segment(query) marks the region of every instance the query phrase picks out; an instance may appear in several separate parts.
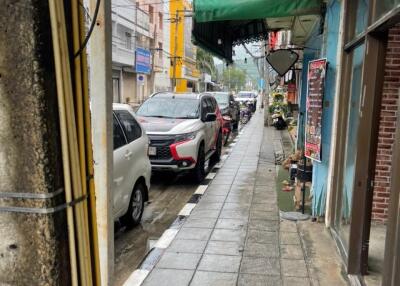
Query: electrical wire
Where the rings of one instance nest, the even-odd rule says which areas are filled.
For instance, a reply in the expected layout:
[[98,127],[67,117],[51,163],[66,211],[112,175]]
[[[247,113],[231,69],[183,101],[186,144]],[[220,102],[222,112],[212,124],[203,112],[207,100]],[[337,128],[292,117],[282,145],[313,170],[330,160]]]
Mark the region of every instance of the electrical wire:
[[100,5],[101,0],[97,0],[95,9],[94,14],[92,18],[91,24],[89,28],[88,32],[81,46],[78,51],[74,54],[74,58],[78,57],[86,47],[87,44],[89,40],[94,29],[94,27],[96,23]]
[[119,4],[113,5],[111,6],[113,7],[128,7],[135,6],[133,7],[141,6],[152,5],[165,4],[173,2],[182,1],[180,0],[168,0],[170,1],[153,2],[141,3],[137,2],[137,4],[125,4],[117,5]]

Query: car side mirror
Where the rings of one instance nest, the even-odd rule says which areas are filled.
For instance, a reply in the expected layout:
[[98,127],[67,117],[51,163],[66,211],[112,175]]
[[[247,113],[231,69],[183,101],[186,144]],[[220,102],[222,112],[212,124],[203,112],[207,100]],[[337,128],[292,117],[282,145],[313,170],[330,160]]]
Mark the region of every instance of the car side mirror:
[[215,113],[207,113],[205,117],[205,122],[209,122],[216,121],[217,117]]

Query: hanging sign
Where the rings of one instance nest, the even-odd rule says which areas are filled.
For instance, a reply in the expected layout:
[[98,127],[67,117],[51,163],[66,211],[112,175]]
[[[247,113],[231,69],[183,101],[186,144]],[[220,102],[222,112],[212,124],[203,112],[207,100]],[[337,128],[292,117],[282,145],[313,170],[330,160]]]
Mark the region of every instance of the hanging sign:
[[137,48],[136,51],[136,70],[135,68],[136,73],[150,74],[151,70],[151,54],[149,50],[141,48]]
[[290,70],[290,68],[294,66],[297,61],[299,57],[299,55],[295,52],[289,49],[278,49],[280,50],[271,51],[266,57],[266,59],[272,68],[282,77]]
[[325,84],[326,70],[327,63],[326,59],[317,59],[319,60],[310,61],[308,66],[307,95],[306,107],[305,128],[305,155],[306,157],[316,161],[321,161],[322,131],[322,121],[323,101]]

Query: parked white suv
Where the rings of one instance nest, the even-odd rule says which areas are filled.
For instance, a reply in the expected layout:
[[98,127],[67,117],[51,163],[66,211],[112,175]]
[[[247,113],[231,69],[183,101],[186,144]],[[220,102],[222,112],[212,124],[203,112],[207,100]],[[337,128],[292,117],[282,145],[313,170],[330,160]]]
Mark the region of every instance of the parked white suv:
[[150,140],[149,155],[153,170],[169,170],[174,171],[191,170],[196,180],[200,182],[204,179],[205,173],[205,162],[209,159],[218,161],[221,155],[222,143],[222,132],[221,121],[216,118],[221,117],[216,100],[208,94],[200,94],[190,93],[180,94],[168,92],[162,92],[153,95],[141,105],[137,112],[138,119],[145,129]]
[[129,105],[121,104],[113,104],[113,142],[114,146],[113,177],[113,215],[115,220],[120,219],[121,223],[129,227],[139,224],[144,210],[144,202],[148,200],[148,191],[150,188],[151,166],[148,155],[149,139],[136,119],[132,109]]

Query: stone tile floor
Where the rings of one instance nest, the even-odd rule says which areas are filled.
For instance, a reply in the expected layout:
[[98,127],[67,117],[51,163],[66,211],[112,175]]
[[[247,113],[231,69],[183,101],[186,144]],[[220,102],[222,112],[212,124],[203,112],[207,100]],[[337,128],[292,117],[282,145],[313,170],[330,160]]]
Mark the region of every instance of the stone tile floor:
[[230,154],[203,196],[181,228],[173,241],[144,282],[144,286],[161,286],[212,285],[219,286],[242,285],[293,285],[297,286],[311,285],[310,272],[305,259],[298,230],[295,222],[280,221],[275,188],[275,176],[273,130],[264,127],[261,113],[255,115],[246,128]]

